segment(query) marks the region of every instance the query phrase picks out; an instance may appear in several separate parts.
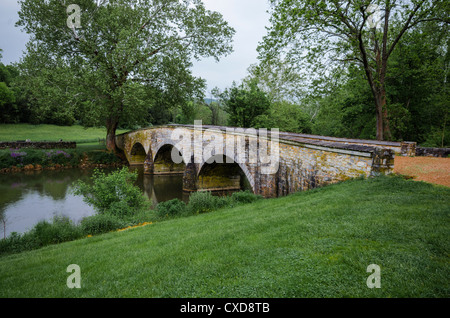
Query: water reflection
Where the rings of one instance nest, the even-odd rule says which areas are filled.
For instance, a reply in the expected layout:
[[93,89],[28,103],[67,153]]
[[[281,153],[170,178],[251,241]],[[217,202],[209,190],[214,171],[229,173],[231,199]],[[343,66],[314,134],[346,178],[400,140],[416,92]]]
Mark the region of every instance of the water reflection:
[[[81,196],[75,196],[71,192],[73,182],[80,180],[88,182],[94,170],[69,169],[60,171],[37,171],[0,175],[0,238],[7,236],[12,232],[24,233],[41,220],[51,220],[54,216],[61,215],[67,216],[78,223],[84,217],[94,214],[93,208],[86,204]],[[175,198],[188,202],[188,194],[182,192],[182,175],[159,175],[155,176],[143,175],[143,167],[133,167],[129,170],[138,170],[138,179],[136,183],[154,204]],[[109,172],[114,169],[104,169]]]

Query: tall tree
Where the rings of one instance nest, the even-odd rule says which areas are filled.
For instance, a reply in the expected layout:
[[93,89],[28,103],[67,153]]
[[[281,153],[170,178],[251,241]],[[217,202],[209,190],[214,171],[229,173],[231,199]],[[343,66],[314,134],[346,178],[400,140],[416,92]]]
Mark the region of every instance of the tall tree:
[[228,125],[246,128],[255,127],[257,117],[264,114],[269,110],[271,104],[269,98],[266,93],[258,88],[256,79],[251,81],[237,85],[234,81],[231,88],[227,88],[224,92],[220,94],[220,99],[224,106],[225,111],[229,114]]
[[[211,57],[218,58],[232,51],[231,41],[234,31],[223,19],[219,13],[206,10],[201,0],[78,0],[76,5],[69,5],[63,0],[21,0],[18,25],[31,35],[31,42],[49,57],[66,61],[74,71],[74,76],[80,89],[76,95],[83,100],[84,107],[90,118],[102,121],[107,130],[107,149],[116,150],[115,139],[115,131],[126,116],[140,116],[135,107],[143,102],[139,98],[142,94],[140,85],[145,84],[163,89],[174,83],[165,81],[165,75],[168,69],[184,75],[183,80],[188,81],[193,78],[189,70],[192,65],[191,58]],[[45,63],[39,66],[45,68]]]
[[286,55],[293,62],[306,63],[317,67],[305,69],[317,77],[326,73],[339,62],[356,63],[362,66],[374,99],[376,114],[376,138],[380,141],[390,137],[390,133],[386,103],[386,76],[389,58],[404,34],[418,25],[426,21],[434,21],[445,24],[449,23],[448,17],[450,5],[448,1],[442,0],[305,0],[270,0],[272,6],[271,23],[268,34],[258,49],[262,60],[274,58],[283,50],[287,49]]

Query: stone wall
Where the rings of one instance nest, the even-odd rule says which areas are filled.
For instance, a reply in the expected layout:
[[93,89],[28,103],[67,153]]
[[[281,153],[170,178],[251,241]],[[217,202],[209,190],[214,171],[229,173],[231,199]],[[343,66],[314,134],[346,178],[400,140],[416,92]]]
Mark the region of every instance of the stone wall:
[[23,141],[16,141],[12,142],[0,142],[0,149],[20,149],[24,148],[45,149],[59,149],[76,148],[76,142],[66,142],[62,141],[54,142],[43,142]]
[[440,148],[422,147],[416,147],[415,151],[415,155],[418,156],[438,157],[441,157],[446,158],[450,156],[450,148]]

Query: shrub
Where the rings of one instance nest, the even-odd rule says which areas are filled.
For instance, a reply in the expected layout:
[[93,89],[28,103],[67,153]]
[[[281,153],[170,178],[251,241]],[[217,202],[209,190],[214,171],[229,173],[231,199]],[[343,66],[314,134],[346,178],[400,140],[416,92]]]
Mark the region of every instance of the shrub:
[[174,199],[167,201],[158,203],[158,204],[156,208],[157,215],[162,218],[166,217],[170,217],[183,214],[186,210],[186,204],[182,201],[178,199]]
[[0,255],[8,254],[13,253],[18,253],[26,250],[30,250],[39,247],[38,243],[33,235],[29,233],[26,233],[22,235],[16,232],[12,232],[8,237],[4,239],[0,239]]
[[190,196],[188,205],[187,206],[189,212],[193,214],[197,214],[209,212],[219,209],[228,205],[229,201],[228,197],[220,197],[212,195],[210,191],[203,191],[199,192],[195,192]]
[[31,231],[35,238],[39,246],[44,246],[52,244],[60,243],[77,239],[82,237],[82,233],[78,227],[67,217],[63,216],[57,216],[53,218],[53,222],[43,221],[38,222]]
[[0,153],[0,169],[4,168],[8,168],[14,165],[16,165],[16,160],[12,157],[10,152],[7,150],[1,150]]
[[134,185],[137,178],[137,172],[130,172],[127,167],[106,174],[96,168],[91,179],[93,184],[88,184],[80,180],[75,184],[74,191],[75,195],[83,195],[85,202],[94,207],[97,212],[101,214],[109,214],[119,216],[128,216],[134,214],[143,209],[149,206],[149,202],[140,189],[140,188]]
[[32,149],[27,149],[26,151],[26,155],[21,158],[22,160],[22,164],[25,165],[33,164],[33,165],[37,164],[42,165],[46,165],[47,162],[44,151],[40,150]]
[[120,158],[113,153],[114,152],[98,151],[90,151],[86,153],[88,157],[90,162],[96,164],[107,164],[116,163],[120,162]]
[[82,232],[86,235],[93,235],[100,234],[116,230],[125,227],[126,223],[118,217],[113,215],[99,214],[83,218],[80,225]]
[[231,200],[239,204],[244,203],[249,203],[262,199],[262,196],[254,194],[251,192],[247,190],[245,191],[234,192],[231,196]]

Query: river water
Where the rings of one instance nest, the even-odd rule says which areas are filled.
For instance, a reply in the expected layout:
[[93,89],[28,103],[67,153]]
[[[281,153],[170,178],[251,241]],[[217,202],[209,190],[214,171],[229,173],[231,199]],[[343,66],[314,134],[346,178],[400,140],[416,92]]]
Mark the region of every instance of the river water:
[[[95,214],[94,209],[85,203],[82,196],[76,196],[71,192],[74,181],[81,180],[88,182],[94,170],[69,169],[56,171],[47,170],[6,174],[0,174],[0,238],[7,237],[11,232],[23,233],[31,229],[40,220],[52,220],[54,216],[66,216],[77,223],[84,217]],[[154,204],[176,198],[187,202],[189,196],[182,191],[182,175],[144,175],[142,167],[130,167],[130,170],[138,170],[138,179],[136,183]]]

